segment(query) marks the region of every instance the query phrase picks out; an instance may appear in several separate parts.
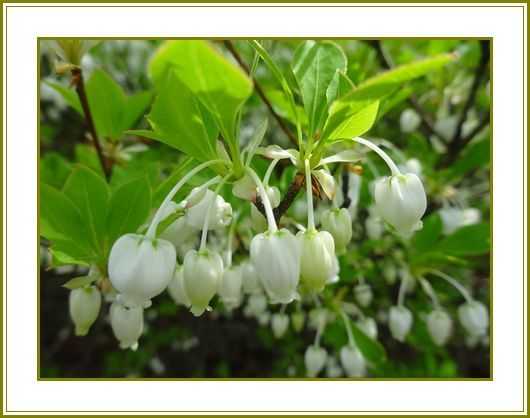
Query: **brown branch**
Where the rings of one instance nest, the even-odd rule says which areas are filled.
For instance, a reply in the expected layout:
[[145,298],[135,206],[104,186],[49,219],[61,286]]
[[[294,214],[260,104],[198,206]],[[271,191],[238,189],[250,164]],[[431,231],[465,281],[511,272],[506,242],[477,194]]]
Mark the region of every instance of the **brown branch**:
[[[253,81],[255,89],[259,96],[266,106],[282,130],[294,145],[298,146],[298,142],[296,138],[293,134],[280,116],[276,112],[273,108],[271,103],[266,96],[261,86],[253,76]],[[247,64],[243,61],[241,57],[230,40],[225,40],[224,43],[225,46],[234,58],[245,72],[250,75],[250,70]]]
[[[445,142],[448,140],[440,133],[436,130],[434,122],[428,113],[423,108],[414,94],[412,94],[407,100],[412,107],[420,117],[421,121],[421,127],[424,135],[429,136],[433,134]],[[390,55],[386,53],[379,40],[368,40],[365,42],[374,48],[378,60],[383,67],[387,69],[391,69],[395,66]]]
[[463,126],[467,118],[468,113],[475,103],[476,96],[480,85],[487,74],[486,68],[490,58],[489,41],[483,39],[480,43],[480,47],[481,53],[479,62],[476,68],[471,88],[459,118],[456,129],[449,147],[449,154],[457,154],[465,145],[462,133]]
[[107,180],[110,178],[110,174],[111,168],[104,155],[103,150],[96,131],[95,126],[89,105],[86,93],[84,80],[81,68],[75,68],[71,70],[72,80],[72,84],[75,88],[82,107],[91,137],[103,171]]
[[[297,173],[295,177],[289,187],[285,195],[278,206],[279,207],[274,208],[273,211],[276,222],[278,223],[282,217],[287,211],[294,201],[298,193],[305,183],[305,177],[303,173]],[[256,208],[266,217],[265,209],[261,200],[257,197],[255,204]]]

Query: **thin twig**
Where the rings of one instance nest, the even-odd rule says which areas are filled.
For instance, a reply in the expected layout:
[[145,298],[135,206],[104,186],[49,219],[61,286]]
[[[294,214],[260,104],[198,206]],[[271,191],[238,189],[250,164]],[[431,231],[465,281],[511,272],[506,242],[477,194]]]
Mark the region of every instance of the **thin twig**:
[[[304,173],[297,173],[295,177],[289,187],[285,195],[278,206],[279,207],[274,208],[273,211],[276,222],[278,223],[282,217],[287,211],[294,201],[298,193],[305,183],[304,177]],[[265,209],[262,203],[259,198],[258,198],[254,204],[259,211],[265,216]]]
[[[448,141],[443,135],[436,130],[434,122],[428,113],[423,108],[414,94],[411,94],[407,100],[412,107],[420,117],[421,121],[421,128],[426,136],[434,135],[446,142]],[[393,61],[389,54],[383,49],[381,42],[378,40],[368,40],[365,42],[374,48],[378,60],[383,67],[387,69],[392,69],[394,65]]]
[[466,145],[462,134],[463,126],[467,118],[468,113],[474,104],[479,87],[487,74],[486,68],[488,64],[490,56],[489,41],[483,39],[480,43],[480,49],[481,53],[479,62],[476,68],[471,88],[470,89],[468,97],[460,114],[452,140],[448,150],[448,154],[457,154]]
[[[257,80],[253,76],[253,81],[255,89],[259,96],[266,106],[282,130],[293,144],[297,146],[298,142],[294,135],[290,130],[281,117],[277,114],[272,105],[266,96],[261,86]],[[225,46],[234,58],[245,72],[250,75],[250,70],[247,64],[243,61],[241,57],[230,40],[225,40],[224,43]]]
[[104,155],[103,150],[96,131],[95,126],[86,93],[84,80],[81,68],[75,68],[71,70],[72,78],[72,84],[75,88],[83,110],[90,134],[93,142],[102,168],[106,178],[109,179],[111,168]]

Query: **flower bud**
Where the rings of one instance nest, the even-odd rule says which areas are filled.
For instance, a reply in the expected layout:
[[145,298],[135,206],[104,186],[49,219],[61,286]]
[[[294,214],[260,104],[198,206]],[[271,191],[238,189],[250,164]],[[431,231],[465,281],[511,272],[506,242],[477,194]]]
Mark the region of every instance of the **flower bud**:
[[300,242],[301,251],[300,278],[301,283],[305,290],[312,292],[320,292],[325,286],[329,279],[335,275],[335,249],[333,237],[329,232],[325,231],[308,231],[300,232],[296,235]]
[[291,315],[291,321],[293,329],[297,332],[299,332],[303,329],[305,321],[305,315],[303,311],[297,311],[292,314]]
[[411,312],[406,307],[402,306],[394,306],[390,308],[389,315],[389,325],[392,336],[398,341],[403,342],[410,331],[412,326],[413,321],[413,317]]
[[365,219],[365,225],[366,233],[369,239],[374,240],[378,240],[382,237],[384,230],[384,226],[381,218],[377,216],[371,215]]
[[375,186],[375,203],[378,212],[381,217],[395,228],[398,233],[406,237],[410,236],[413,232],[421,227],[421,218],[425,212],[427,204],[426,197],[423,185],[418,177],[414,174],[408,174],[391,176],[378,180]]
[[111,303],[110,312],[110,318],[111,326],[115,336],[120,343],[120,348],[125,349],[130,348],[134,351],[138,348],[138,341],[143,331],[143,307],[133,307],[129,308],[117,302]]
[[[208,229],[218,229],[226,226],[231,222],[232,216],[232,206],[224,200],[221,196],[208,189],[204,190],[204,188],[194,188],[187,199],[189,208],[186,213],[186,223],[197,230],[202,230],[208,210],[209,206],[214,202],[209,214]],[[194,202],[198,200],[197,204]]]
[[165,290],[173,276],[176,264],[176,252],[172,244],[167,241],[160,239],[153,240],[142,235],[132,234],[125,234],[114,243],[110,253],[108,266],[109,278],[113,286],[120,294],[120,301],[127,306],[144,306],[150,304],[150,299],[156,296]]
[[217,291],[223,274],[223,261],[219,254],[209,250],[199,251],[191,250],[186,254],[183,265],[184,288],[188,296],[191,303],[191,311],[193,315],[200,316],[205,310],[209,308],[209,303]]
[[373,339],[376,340],[378,335],[377,323],[376,322],[373,318],[369,317],[365,317],[361,319],[360,319],[356,322],[357,326],[368,336]]
[[324,367],[326,363],[327,357],[327,353],[325,349],[319,346],[312,345],[307,348],[305,352],[304,359],[305,365],[307,372],[307,377],[316,377],[321,371]]
[[280,313],[276,313],[272,315],[271,321],[271,325],[273,333],[276,338],[281,338],[286,332],[288,328],[289,324],[289,317],[285,314]]
[[360,352],[356,347],[344,346],[340,351],[340,357],[341,363],[348,377],[363,377],[366,373],[366,363],[364,358]]
[[271,318],[271,314],[270,313],[266,311],[267,312],[263,312],[258,315],[257,318],[259,325],[264,326],[268,325],[268,322],[269,324]]
[[371,303],[373,299],[373,294],[372,290],[370,286],[366,284],[359,284],[354,288],[354,292],[356,300],[359,304],[360,306],[365,308],[369,306],[370,306]]
[[321,216],[321,223],[322,229],[329,232],[333,236],[335,247],[338,252],[342,252],[351,240],[352,236],[352,222],[350,213],[345,207],[340,209],[334,209],[323,212]]
[[98,289],[94,286],[86,286],[88,287],[79,288],[71,290],[69,297],[69,309],[71,318],[75,326],[75,335],[79,336],[83,336],[87,334],[91,326],[97,318],[101,307],[101,295]]
[[229,310],[237,307],[240,305],[242,296],[242,275],[240,267],[228,267],[223,273],[218,292],[220,297],[224,304]]
[[452,328],[452,319],[444,310],[436,309],[429,313],[426,319],[427,328],[430,335],[433,341],[437,346],[441,346],[445,345],[451,334]]
[[261,287],[258,276],[254,267],[250,260],[248,260],[241,264],[241,270],[243,287],[243,291],[248,294],[256,293],[261,291]]
[[168,286],[168,292],[173,300],[178,305],[182,305],[188,307],[192,304],[191,303],[186,293],[184,286],[183,267],[181,266],[177,266],[174,273],[173,277]]
[[[262,232],[267,229],[267,221],[264,215],[252,204],[251,207],[251,216],[252,226],[255,231]],[[280,192],[278,188],[273,186],[274,187],[267,187],[266,190],[267,195],[270,201],[271,207],[274,209],[279,205],[281,198]]]
[[256,317],[265,312],[267,308],[267,300],[264,294],[260,293],[256,293],[251,295],[248,299],[245,311],[249,316],[254,316]]
[[265,289],[272,303],[289,303],[297,297],[296,289],[300,278],[300,263],[301,253],[299,241],[290,231],[283,229],[275,232],[268,232],[256,235],[252,240],[250,248],[250,256],[262,285]]
[[418,177],[421,176],[422,171],[422,167],[420,162],[417,158],[412,158],[407,160],[404,164],[399,166],[400,170],[405,174],[410,173],[417,175]]
[[462,325],[471,336],[478,337],[486,335],[489,324],[489,315],[487,307],[479,301],[471,301],[461,305],[458,309],[458,316]]
[[335,196],[336,192],[336,183],[334,178],[328,171],[323,169],[314,170],[312,174],[317,180],[321,188],[325,195],[329,200],[333,200]]

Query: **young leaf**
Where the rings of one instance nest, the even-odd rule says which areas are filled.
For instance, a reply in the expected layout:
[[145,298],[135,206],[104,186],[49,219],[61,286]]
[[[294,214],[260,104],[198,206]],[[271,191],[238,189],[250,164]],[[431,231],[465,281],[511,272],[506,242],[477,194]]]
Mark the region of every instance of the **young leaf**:
[[152,92],[148,91],[144,91],[132,95],[126,98],[125,107],[123,111],[123,115],[121,123],[121,128],[122,132],[133,127],[143,116],[146,110],[151,102],[153,98]]
[[102,253],[106,235],[106,220],[110,195],[109,189],[106,183],[101,177],[91,170],[85,167],[79,166],[72,173],[67,180],[63,189],[65,196],[69,198],[79,211],[83,223],[87,228],[91,244],[98,254]]
[[263,140],[264,137],[267,130],[268,124],[268,119],[265,118],[258,126],[255,131],[250,140],[245,150],[247,154],[246,161],[246,165],[249,165],[252,160],[257,149]]
[[362,135],[370,129],[374,123],[376,119],[379,106],[379,102],[375,101],[368,105],[353,113],[342,110],[333,114],[326,123],[322,137],[330,141],[342,139],[347,139]]
[[250,95],[252,91],[252,82],[242,70],[227,60],[207,41],[197,40],[166,41],[154,55],[149,65],[149,72],[154,82],[160,86],[168,71],[172,69],[178,78],[202,103],[213,115],[225,139],[235,146],[236,118],[238,112],[243,103]]
[[48,184],[58,189],[62,188],[67,178],[70,174],[72,170],[71,164],[66,159],[56,152],[48,152],[41,158],[40,165],[40,181]]
[[139,226],[143,224],[149,215],[151,207],[151,190],[148,180],[144,177],[132,181],[117,188],[112,195],[110,202],[108,216],[106,221],[109,241],[110,245],[123,234],[136,232]]
[[446,172],[445,177],[448,180],[458,179],[472,170],[483,167],[484,168],[489,167],[490,161],[490,138],[488,134],[486,137],[478,141],[472,143],[467,146],[457,160]]
[[216,148],[217,130],[207,123],[211,120],[207,116],[208,112],[198,100],[192,91],[177,78],[174,72],[170,71],[167,75],[166,80],[162,83],[160,91],[154,103],[150,113],[147,117],[153,131],[133,131],[136,135],[145,136],[160,141],[193,157],[200,161],[204,161],[216,158],[217,154]]
[[300,88],[305,110],[308,117],[308,123],[309,137],[322,128],[327,114],[327,109],[328,103],[326,94],[329,86],[335,75],[337,70],[342,71],[346,71],[347,60],[345,55],[341,48],[333,42],[327,41],[316,42],[312,41],[307,41],[298,47],[295,53],[294,58],[293,71]]
[[78,97],[74,89],[70,88],[58,83],[50,81],[45,81],[45,85],[46,84],[60,94],[68,105],[75,109],[79,114],[83,114],[82,108]]

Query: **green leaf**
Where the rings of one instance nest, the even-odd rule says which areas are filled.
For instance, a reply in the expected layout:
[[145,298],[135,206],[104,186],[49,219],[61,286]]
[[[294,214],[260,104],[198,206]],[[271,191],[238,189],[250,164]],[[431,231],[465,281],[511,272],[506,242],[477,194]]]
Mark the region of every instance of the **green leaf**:
[[[55,240],[50,248],[51,258],[51,266],[56,267],[68,265],[82,265],[89,266],[92,261],[95,260],[95,256],[92,255],[82,254],[82,252],[75,243],[71,241],[67,241],[59,242],[59,246]],[[68,253],[78,254],[77,255],[81,254],[80,258],[76,258]]]
[[98,175],[93,171],[85,167],[77,166],[67,180],[63,189],[64,194],[68,197],[77,208],[81,216],[82,222],[87,228],[92,248],[94,248],[98,254],[102,254],[104,249],[106,233],[106,220],[110,195],[109,188],[106,182]]
[[318,42],[310,41],[306,41],[297,48],[294,56],[293,71],[300,88],[306,114],[308,118],[308,124],[309,136],[313,136],[322,127],[327,116],[328,101],[326,93],[337,71],[346,71],[347,61],[345,54],[339,46],[332,42],[328,41],[322,41]]
[[98,136],[115,140],[119,139],[122,135],[123,129],[122,121],[124,109],[126,105],[127,99],[120,86],[103,70],[97,69],[92,74],[86,85],[87,96],[90,108]]
[[440,238],[442,231],[443,225],[440,217],[437,212],[427,217],[423,222],[423,227],[420,231],[416,232],[411,242],[412,247],[418,252],[425,252],[430,251]]
[[264,137],[267,130],[268,124],[268,119],[264,118],[259,124],[256,128],[245,150],[247,152],[246,161],[246,165],[249,165],[252,160],[257,149],[263,140]]
[[93,275],[91,276],[86,276],[76,277],[71,279],[61,286],[71,290],[72,290],[84,287],[93,283],[93,282],[97,280],[97,276]]
[[478,223],[480,224],[471,225],[460,228],[452,234],[440,242],[436,248],[436,250],[452,256],[469,256],[485,254],[490,251],[490,223]]
[[217,155],[216,147],[217,131],[206,123],[210,120],[206,116],[208,112],[198,100],[193,92],[177,78],[174,72],[170,71],[167,76],[147,118],[154,131],[132,131],[136,134],[160,141],[193,157],[200,161],[215,159]]
[[91,169],[98,174],[103,177],[105,175],[102,168],[96,151],[92,145],[80,144],[75,145],[75,159],[78,163],[87,167]]
[[491,142],[489,134],[486,137],[478,141],[472,143],[467,146],[461,154],[457,161],[449,168],[444,177],[448,180],[455,180],[460,178],[471,171],[478,168],[488,168],[491,160],[490,149]]
[[151,189],[148,181],[144,176],[121,186],[114,191],[110,200],[109,209],[107,220],[107,226],[109,241],[111,246],[117,238],[126,233],[134,233],[148,218],[151,207]]
[[69,240],[77,243],[77,245],[85,250],[89,248],[89,244],[87,232],[79,211],[69,198],[65,196],[62,192],[44,183],[40,183],[40,231],[41,235],[51,240]]
[[45,81],[45,85],[46,84],[57,92],[62,96],[66,103],[79,113],[81,115],[83,115],[83,111],[77,94],[73,88],[69,88],[61,84],[55,82],[49,81]]
[[200,40],[179,40],[177,41],[166,41],[158,50],[149,63],[149,72],[156,85],[161,85],[168,71],[172,69],[181,82],[202,102],[214,117],[225,139],[235,146],[236,120],[236,116],[242,105],[252,92],[252,82],[242,70],[223,57],[209,42]]
[[330,141],[353,138],[361,135],[368,131],[373,125],[376,119],[379,106],[379,102],[377,101],[372,103],[354,113],[350,113],[344,109],[334,114],[328,119],[324,132],[323,137]]
[[404,83],[420,77],[430,72],[441,68],[456,58],[454,54],[442,54],[436,56],[406,64],[385,72],[369,79],[360,84],[355,90],[338,101],[335,105],[338,108],[345,106],[349,106],[352,102],[357,102],[367,100],[378,100],[383,97],[387,96]]
[[40,159],[40,181],[48,184],[58,189],[62,188],[67,178],[70,174],[72,170],[71,164],[66,159],[56,152],[48,152]]
[[152,92],[148,91],[137,93],[127,97],[123,114],[121,125],[122,132],[135,126],[135,125],[143,116],[145,112],[152,100],[153,96]]
[[352,321],[350,321],[351,328],[354,339],[356,344],[358,348],[366,359],[371,363],[375,365],[379,365],[386,361],[386,352],[384,348],[378,341],[373,339],[368,336]]
[[332,104],[333,101],[344,96],[352,91],[355,87],[353,83],[343,71],[337,70],[334,75],[332,80],[328,87],[326,93],[326,97],[328,106]]
[[444,66],[456,57],[452,54],[442,54],[436,56],[401,66],[383,73],[367,80],[361,84],[355,89],[333,103],[330,109],[330,116],[327,121],[323,138],[331,135],[344,120],[370,106],[393,93],[405,83]]

